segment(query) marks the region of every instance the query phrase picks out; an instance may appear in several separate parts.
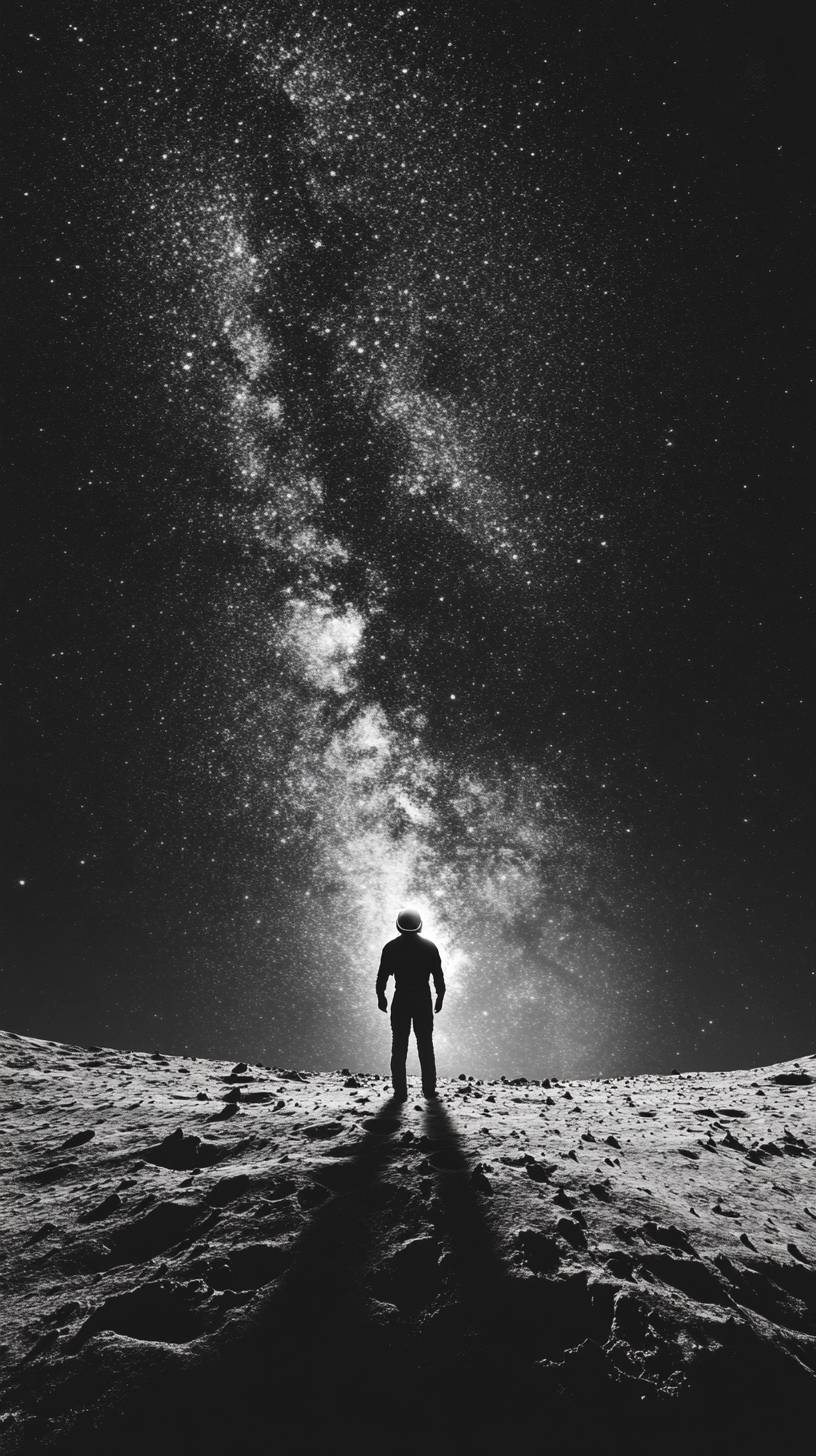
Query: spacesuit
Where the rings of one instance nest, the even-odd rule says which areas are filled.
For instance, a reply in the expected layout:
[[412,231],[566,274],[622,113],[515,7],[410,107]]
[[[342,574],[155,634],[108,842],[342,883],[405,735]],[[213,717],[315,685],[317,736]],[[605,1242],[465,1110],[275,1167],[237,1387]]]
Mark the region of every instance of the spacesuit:
[[[396,923],[401,933],[383,947],[376,983],[376,992],[380,1009],[387,1010],[385,991],[389,976],[394,975],[395,987],[391,1009],[392,1044],[391,1075],[395,1095],[404,1099],[407,1095],[406,1061],[410,1032],[413,1024],[421,1070],[423,1094],[434,1097],[436,1090],[436,1070],[433,1043],[433,1013],[441,1010],[446,988],[438,949],[435,944],[418,933],[422,921],[415,912],[402,912]],[[429,983],[432,976],[436,993],[436,1002],[433,1008]]]

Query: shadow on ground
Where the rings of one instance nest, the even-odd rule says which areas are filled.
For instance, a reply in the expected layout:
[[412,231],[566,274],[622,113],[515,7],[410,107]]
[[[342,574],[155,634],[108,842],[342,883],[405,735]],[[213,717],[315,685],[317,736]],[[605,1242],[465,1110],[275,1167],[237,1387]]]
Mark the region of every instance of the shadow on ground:
[[97,1333],[80,1348],[70,1381],[43,1411],[37,1436],[10,1448],[14,1453],[68,1452],[200,1456],[228,1453],[324,1453],[337,1449],[447,1456],[460,1452],[494,1453],[497,1446],[575,1456],[618,1450],[673,1453],[689,1450],[746,1453],[779,1441],[788,1412],[795,1431],[799,1389],[783,1385],[788,1375],[764,1365],[751,1341],[700,1372],[698,1388],[691,1394],[623,1376],[609,1352],[614,1340],[611,1289],[588,1286],[586,1275],[530,1269],[530,1257],[508,1264],[500,1258],[489,1219],[490,1192],[474,1178],[451,1118],[440,1101],[427,1104],[420,1139],[403,1127],[401,1104],[389,1099],[368,1121],[350,1156],[329,1157],[313,1177],[325,1200],[312,1208],[282,1275],[212,1336],[179,1349],[142,1341],[109,1344],[125,1373],[133,1369],[132,1393],[108,1401]]

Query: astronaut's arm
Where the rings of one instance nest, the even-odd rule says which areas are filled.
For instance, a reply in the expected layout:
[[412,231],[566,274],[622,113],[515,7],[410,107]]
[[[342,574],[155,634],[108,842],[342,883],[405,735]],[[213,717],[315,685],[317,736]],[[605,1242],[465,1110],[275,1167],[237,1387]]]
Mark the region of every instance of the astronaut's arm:
[[385,992],[390,973],[386,960],[384,951],[381,958],[377,976],[375,989],[379,1008],[382,1010],[387,1010],[387,1002]]
[[437,955],[435,966],[433,967],[432,974],[436,995],[435,1012],[441,1011],[446,990],[445,982],[440,960]]

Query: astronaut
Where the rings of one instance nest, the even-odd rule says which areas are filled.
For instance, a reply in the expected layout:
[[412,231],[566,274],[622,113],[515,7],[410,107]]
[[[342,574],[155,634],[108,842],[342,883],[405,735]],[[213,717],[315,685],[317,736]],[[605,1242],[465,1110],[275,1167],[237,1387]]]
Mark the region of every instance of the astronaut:
[[[410,1032],[413,1024],[421,1070],[423,1094],[427,1097],[436,1097],[436,1069],[433,1042],[433,1014],[441,1011],[446,988],[438,949],[434,943],[419,934],[422,924],[421,917],[415,910],[401,910],[396,922],[399,935],[383,946],[376,983],[379,1010],[386,1012],[388,1007],[385,991],[389,976],[394,975],[395,987],[391,1009],[392,1044],[391,1074],[395,1097],[402,1101],[407,1098],[406,1062]],[[432,1009],[430,982],[432,976],[437,998]]]

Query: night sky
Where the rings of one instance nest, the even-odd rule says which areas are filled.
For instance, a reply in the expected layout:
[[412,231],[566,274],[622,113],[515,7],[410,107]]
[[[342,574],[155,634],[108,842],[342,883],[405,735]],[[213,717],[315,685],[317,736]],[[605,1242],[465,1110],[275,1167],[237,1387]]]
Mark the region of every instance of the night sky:
[[449,991],[435,1034],[441,1074],[583,1076],[754,1065],[810,1051],[816,1043],[813,882],[812,356],[807,46],[789,11],[720,1],[702,12],[679,4],[194,3],[14,4],[11,8],[11,170],[5,192],[9,350],[5,485],[8,607],[5,657],[2,1026],[38,1036],[319,1068],[387,1069],[388,1026],[373,996],[379,950],[404,902],[418,907],[442,954]]

